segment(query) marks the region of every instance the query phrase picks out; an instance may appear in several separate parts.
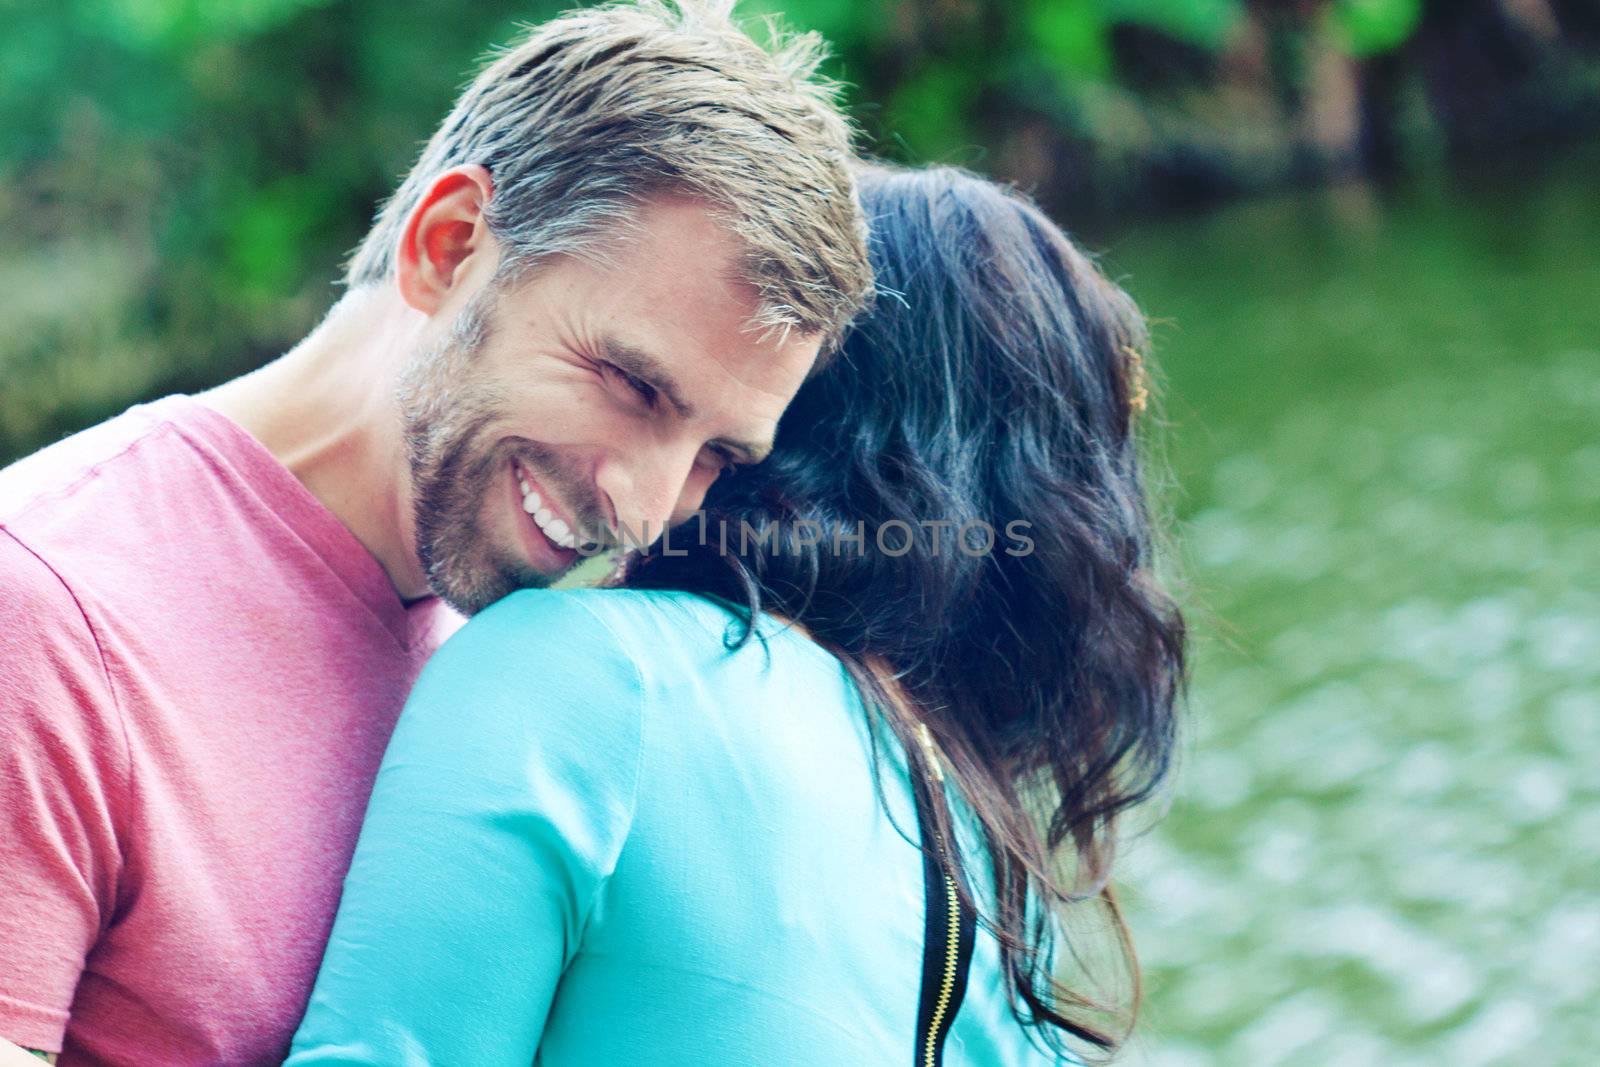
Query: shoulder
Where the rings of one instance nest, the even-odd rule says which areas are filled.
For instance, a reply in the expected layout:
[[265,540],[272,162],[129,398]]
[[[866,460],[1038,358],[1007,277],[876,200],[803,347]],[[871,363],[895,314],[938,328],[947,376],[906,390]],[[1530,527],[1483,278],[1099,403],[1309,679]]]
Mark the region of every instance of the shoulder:
[[671,609],[653,596],[585,590],[530,590],[512,594],[469,619],[435,654],[424,668],[397,724],[379,776],[388,788],[447,789],[456,805],[516,803],[543,810],[549,819],[558,811],[587,819],[599,812],[622,827],[632,816],[652,706],[659,706],[657,656],[647,643],[659,612]]
[[401,719],[402,741],[423,744],[425,734],[446,745],[462,745],[470,732],[474,746],[498,746],[502,752],[551,747],[571,737],[591,748],[641,745],[645,721],[656,707],[673,707],[675,721],[691,721],[690,708],[707,704],[721,660],[728,658],[727,630],[737,619],[728,608],[687,593],[612,589],[526,590],[512,594],[470,618],[435,654],[423,670]]
[[[44,558],[0,524],[0,784],[12,787],[48,765],[58,768],[51,780],[60,784],[59,773],[71,773],[76,783],[104,778],[95,788],[126,782],[129,760],[121,713],[97,635],[74,594]],[[73,802],[84,803],[80,794]]]
[[[156,442],[175,438],[168,415],[181,397],[140,406],[48,446],[0,470],[0,662],[0,678],[13,673],[32,678],[31,688],[45,688],[47,678],[99,679],[109,686],[101,644],[106,634],[105,596],[118,588],[130,566],[144,556],[139,545],[149,539],[152,488],[171,472],[172,463],[143,455]],[[138,479],[125,476],[129,466],[144,466]]]
[[207,527],[195,513],[194,475],[206,462],[183,431],[191,400],[177,396],[141,405],[44,448],[0,470],[0,525],[40,556],[81,602],[89,617],[104,625],[107,617],[96,609],[108,598],[137,606],[139,598],[125,595],[128,576],[155,561],[184,559],[190,567]]
[[615,589],[577,589],[573,590],[526,590],[510,595],[471,618],[443,647],[429,666],[437,672],[482,671],[497,662],[533,669],[551,685],[588,685],[626,681],[642,687],[661,659],[681,659],[686,652],[695,655],[726,653],[730,626],[737,628],[737,617],[729,608],[688,593]]
[[[713,613],[727,617],[725,610],[685,593],[604,589],[543,589],[514,592],[470,618],[447,642],[436,659],[443,658],[447,649],[451,658],[464,659],[497,654],[536,655],[568,670],[582,670],[586,662],[611,661],[644,653],[658,634],[680,632],[681,624],[692,618],[708,619]],[[562,651],[588,653],[594,655],[562,655]]]
[[[79,617],[72,594],[63,581],[40,553],[6,524],[0,521],[0,602],[12,622],[41,616]],[[0,634],[19,627],[13,626],[0,627]]]
[[99,645],[76,595],[43,554],[5,525],[0,523],[0,653],[0,679],[38,682],[40,673],[59,674],[68,667],[74,673],[100,674]]
[[630,677],[647,705],[671,709],[674,730],[690,729],[707,717],[719,719],[750,699],[794,691],[796,685],[843,675],[839,662],[801,632],[770,616],[763,616],[751,628],[746,610],[694,593],[667,590],[589,589],[514,595],[500,606],[509,627],[529,634],[538,631],[570,636],[564,643],[584,648],[587,662],[568,661],[561,670],[602,670]]
[[[475,732],[510,748],[545,744],[570,730],[618,743],[639,744],[647,729],[653,745],[668,745],[685,757],[707,731],[722,739],[810,718],[790,713],[825,699],[851,709],[853,691],[838,661],[803,635],[774,620],[762,618],[753,639],[739,646],[745,620],[737,609],[693,594],[658,590],[527,590],[512,594],[473,617],[443,645],[424,670],[401,722],[411,730],[458,731],[464,722],[476,722]],[[756,704],[766,709],[761,717],[745,716],[741,710]]]
[[675,605],[682,595],[605,590],[527,590],[510,595],[472,617],[440,647],[423,670],[402,717],[396,744],[457,746],[506,753],[537,748],[549,752],[568,741],[588,750],[637,746],[646,708],[666,673],[658,669],[662,636],[681,631],[682,621],[699,613],[693,606]]
[[138,456],[148,442],[172,436],[171,414],[180,409],[181,396],[137,407],[64,438],[18,460],[0,470],[0,521],[15,526],[24,522],[44,525],[39,506],[72,498],[106,472],[122,466]]

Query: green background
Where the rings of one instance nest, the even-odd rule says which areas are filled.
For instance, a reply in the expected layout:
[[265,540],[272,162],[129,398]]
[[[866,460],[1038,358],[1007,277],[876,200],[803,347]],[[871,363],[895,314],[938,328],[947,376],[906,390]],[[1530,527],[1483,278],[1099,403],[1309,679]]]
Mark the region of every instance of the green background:
[[[876,151],[904,160],[954,162],[1021,183],[1091,248],[1153,316],[1163,401],[1150,423],[1177,551],[1173,567],[1198,638],[1189,729],[1168,816],[1125,852],[1133,919],[1149,980],[1144,1029],[1128,1061],[1166,1066],[1593,1064],[1600,1034],[1600,494],[1600,64],[1600,9],[1585,0],[1011,0],[797,0],[742,6],[827,35],[852,109]],[[489,0],[69,0],[0,10],[0,461],[159,393],[203,387],[262,363],[298,339],[336,297],[337,268],[486,48],[560,5]]]

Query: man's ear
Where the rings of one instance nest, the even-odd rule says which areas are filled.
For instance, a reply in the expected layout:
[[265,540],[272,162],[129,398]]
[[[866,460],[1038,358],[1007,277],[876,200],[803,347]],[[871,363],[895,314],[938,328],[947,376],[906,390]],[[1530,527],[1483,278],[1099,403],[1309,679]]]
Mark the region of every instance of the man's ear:
[[496,252],[482,212],[492,194],[492,179],[486,167],[469,163],[449,170],[435,180],[407,218],[395,259],[396,277],[401,295],[409,306],[426,314],[434,315],[466,274],[466,266],[473,257],[494,256]]

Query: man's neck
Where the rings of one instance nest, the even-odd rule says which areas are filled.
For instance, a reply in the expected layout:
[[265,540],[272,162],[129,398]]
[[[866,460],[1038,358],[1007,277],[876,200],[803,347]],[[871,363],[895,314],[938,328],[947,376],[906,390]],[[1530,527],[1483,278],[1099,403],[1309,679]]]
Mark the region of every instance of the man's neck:
[[394,385],[422,320],[389,291],[376,289],[349,293],[311,334],[275,361],[200,395],[197,399],[233,420],[258,440],[326,506],[378,560],[402,600],[425,596],[428,591],[410,535],[410,488]]

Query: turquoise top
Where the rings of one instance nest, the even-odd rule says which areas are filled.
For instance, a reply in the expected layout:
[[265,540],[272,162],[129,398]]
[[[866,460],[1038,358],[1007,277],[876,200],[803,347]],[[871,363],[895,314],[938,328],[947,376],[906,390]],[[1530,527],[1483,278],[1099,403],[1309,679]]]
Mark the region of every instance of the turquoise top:
[[[869,738],[859,694],[838,660],[806,637],[764,619],[760,640],[730,654],[723,641],[736,616],[704,599],[676,593],[587,590],[519,592],[483,612],[444,645],[421,676],[384,759],[315,990],[289,1064],[631,1066],[911,1064],[923,951],[924,887],[916,818],[900,748],[887,738],[882,783],[892,821],[874,789]],[[945,1046],[947,1065],[1055,1063],[1010,1015],[992,936],[979,929],[967,996]]]

